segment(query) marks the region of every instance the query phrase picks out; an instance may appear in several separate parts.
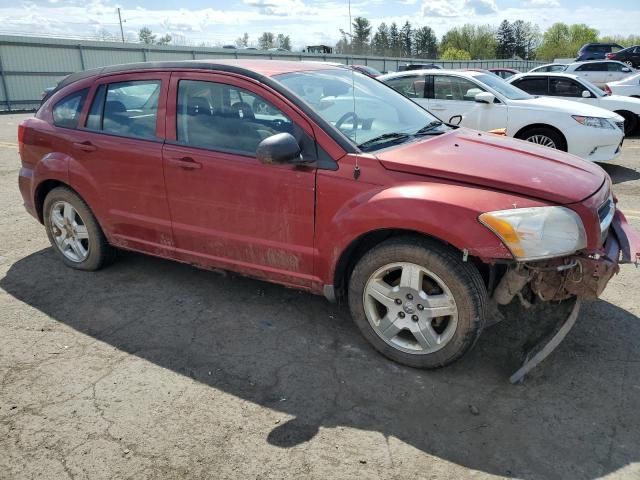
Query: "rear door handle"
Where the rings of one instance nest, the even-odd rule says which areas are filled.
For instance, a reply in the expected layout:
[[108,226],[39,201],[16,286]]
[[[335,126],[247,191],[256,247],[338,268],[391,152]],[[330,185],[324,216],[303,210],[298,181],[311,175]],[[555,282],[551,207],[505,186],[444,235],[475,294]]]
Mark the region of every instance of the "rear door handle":
[[90,152],[94,151],[98,148],[89,141],[85,141],[83,142],[73,142],[73,146],[78,149],[86,152]]
[[198,169],[202,168],[202,163],[196,162],[193,158],[189,157],[182,157],[180,158],[173,158],[168,160],[169,164],[185,169]]

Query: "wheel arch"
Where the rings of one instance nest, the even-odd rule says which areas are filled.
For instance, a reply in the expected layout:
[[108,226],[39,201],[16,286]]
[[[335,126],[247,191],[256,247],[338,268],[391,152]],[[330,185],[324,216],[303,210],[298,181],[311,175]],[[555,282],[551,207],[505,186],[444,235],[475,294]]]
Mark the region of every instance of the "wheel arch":
[[[341,303],[346,300],[350,275],[358,262],[367,252],[389,239],[396,237],[409,237],[426,239],[457,251],[463,256],[463,252],[449,242],[435,236],[415,230],[398,228],[379,228],[362,234],[349,243],[347,247],[342,251],[336,263],[333,276],[333,293],[337,302]],[[478,269],[484,280],[487,286],[490,276],[490,266],[483,262],[480,258],[469,255],[467,260],[475,265]]]
[[549,124],[543,123],[533,123],[535,124],[530,124],[520,128],[513,137],[515,138],[522,139],[521,136],[527,131],[532,129],[541,128],[549,129],[553,131],[559,135],[563,142],[564,146],[564,151],[568,151],[568,143],[566,137],[561,130],[554,126]]

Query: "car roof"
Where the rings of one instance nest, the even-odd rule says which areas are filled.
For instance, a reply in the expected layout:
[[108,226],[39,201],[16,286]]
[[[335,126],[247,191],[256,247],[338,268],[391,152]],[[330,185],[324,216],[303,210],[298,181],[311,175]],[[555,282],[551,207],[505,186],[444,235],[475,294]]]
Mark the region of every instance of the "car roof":
[[308,71],[343,68],[338,65],[323,62],[256,59],[233,59],[229,60],[205,59],[203,60],[165,61],[151,62],[142,62],[107,66],[88,70],[72,74],[62,80],[58,86],[60,88],[82,79],[94,76],[150,70],[165,70],[193,69],[225,71],[245,75],[253,78],[266,77],[272,77],[276,75],[300,71]]
[[599,63],[610,63],[625,64],[622,62],[617,60],[603,59],[599,59],[597,60],[591,60],[572,62],[567,65],[568,66],[577,66],[586,64]]
[[441,75],[445,74],[463,76],[471,76],[473,77],[485,74],[487,73],[483,71],[463,70],[439,69],[417,69],[414,70],[390,73],[382,76],[381,78],[386,78],[406,76],[412,76],[418,74],[437,74]]
[[525,76],[536,76],[559,77],[570,78],[579,80],[582,78],[578,75],[564,72],[525,72],[512,76],[515,78],[521,78]]

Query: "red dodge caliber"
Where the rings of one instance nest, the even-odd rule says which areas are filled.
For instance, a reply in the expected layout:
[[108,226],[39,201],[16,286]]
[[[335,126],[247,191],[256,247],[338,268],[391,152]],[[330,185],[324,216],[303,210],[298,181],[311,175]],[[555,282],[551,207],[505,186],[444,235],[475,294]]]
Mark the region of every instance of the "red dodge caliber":
[[74,74],[63,80],[44,101],[37,114],[19,126],[19,146],[22,163],[18,181],[27,210],[44,225],[54,249],[67,266],[93,272],[112,260],[117,249],[133,250],[206,268],[225,269],[348,302],[353,319],[372,346],[395,361],[415,367],[439,367],[455,361],[472,347],[491,313],[501,308],[526,308],[549,301],[575,301],[598,296],[621,262],[636,262],[639,244],[612,196],[610,178],[600,167],[565,153],[521,141],[445,125],[425,110],[378,81],[345,68],[319,63],[246,60],[165,62],[113,66]]

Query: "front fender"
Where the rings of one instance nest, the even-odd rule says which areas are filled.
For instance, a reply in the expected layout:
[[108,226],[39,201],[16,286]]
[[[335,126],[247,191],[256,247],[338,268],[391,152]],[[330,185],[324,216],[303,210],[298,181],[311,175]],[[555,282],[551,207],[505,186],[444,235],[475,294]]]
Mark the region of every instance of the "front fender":
[[[544,206],[541,202],[512,194],[443,182],[413,182],[389,187],[372,186],[330,211],[335,198],[320,197],[318,205],[318,223],[323,226],[318,233],[318,276],[328,284],[332,283],[337,264],[342,254],[354,242],[366,234],[381,230],[401,230],[414,232],[438,239],[485,261],[514,258],[496,235],[478,221],[478,216],[483,212],[517,207]],[[327,193],[328,188],[319,189]]]

